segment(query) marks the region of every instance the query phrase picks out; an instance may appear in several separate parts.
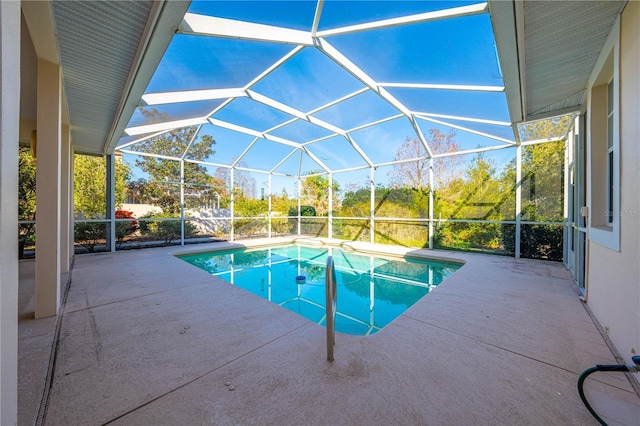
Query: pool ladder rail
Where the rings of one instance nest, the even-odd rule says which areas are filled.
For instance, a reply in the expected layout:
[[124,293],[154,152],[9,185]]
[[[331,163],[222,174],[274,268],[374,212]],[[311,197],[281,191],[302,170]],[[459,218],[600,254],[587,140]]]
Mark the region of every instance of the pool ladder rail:
[[333,352],[335,344],[335,322],[336,312],[337,290],[337,283],[334,262],[332,256],[328,256],[326,267],[325,287],[326,293],[326,325],[327,347],[327,361],[334,361],[334,356]]

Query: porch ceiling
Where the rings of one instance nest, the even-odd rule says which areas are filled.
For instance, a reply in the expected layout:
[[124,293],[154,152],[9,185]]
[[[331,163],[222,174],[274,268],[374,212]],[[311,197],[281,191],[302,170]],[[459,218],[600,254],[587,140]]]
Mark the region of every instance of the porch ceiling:
[[[618,13],[624,8],[627,0],[595,1],[526,1],[506,2],[490,0],[491,11],[495,29],[499,53],[505,74],[509,74],[509,68],[520,77],[520,87],[506,83],[507,92],[512,91],[513,99],[522,94],[521,104],[522,120],[529,121],[577,110],[584,103],[587,82],[602,47]],[[517,51],[510,45],[517,39]],[[512,121],[519,121],[519,117],[512,116]]]
[[[127,103],[128,99],[139,97],[162,55],[190,2],[184,1],[159,2],[149,1],[109,1],[85,2],[51,1],[51,9],[57,41],[73,141],[76,152],[92,154],[105,154],[108,150],[110,137],[118,131],[117,126],[120,116],[131,115],[134,106]],[[142,89],[137,88],[142,83]]]
[[616,16],[625,5],[627,1],[604,1],[582,2],[577,5],[572,1],[549,2],[528,1],[524,3],[525,33],[525,66],[527,118],[534,118],[538,115],[552,113],[579,106],[585,99],[585,86]]

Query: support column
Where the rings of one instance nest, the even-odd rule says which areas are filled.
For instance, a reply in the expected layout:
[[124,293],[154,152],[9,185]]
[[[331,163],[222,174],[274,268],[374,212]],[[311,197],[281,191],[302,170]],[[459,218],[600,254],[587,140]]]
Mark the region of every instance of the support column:
[[230,228],[231,226],[230,233],[230,241],[234,242],[235,234],[235,193],[234,174],[234,170],[233,166],[230,170],[230,189],[231,187],[230,195],[231,219]]
[[369,215],[370,227],[370,243],[375,243],[375,167],[371,167],[370,170],[370,211]]
[[60,302],[60,212],[61,130],[61,76],[59,66],[43,60],[39,60],[37,74],[37,161],[36,184],[37,189],[36,204],[37,213],[36,226],[35,310],[35,318],[47,317],[57,314]]
[[69,192],[68,206],[69,212],[68,247],[70,256],[69,261],[70,263],[72,258],[75,254],[75,234],[74,230],[75,226],[75,213],[74,192],[74,188],[75,152],[73,146],[70,140],[70,153],[68,182]]
[[106,205],[105,218],[109,220],[107,224],[106,240],[107,246],[107,251],[114,252],[116,251],[116,235],[115,212],[115,157],[113,154],[105,155],[106,167]]
[[[272,185],[272,174],[271,172],[268,176],[268,192],[269,190],[268,197],[268,238],[272,238],[272,195],[271,191]],[[269,259],[271,258],[270,256]]]
[[185,242],[185,203],[184,188],[185,184],[184,173],[184,159],[180,159],[180,163],[180,220],[181,238],[180,242],[181,246],[184,246]]
[[328,238],[333,238],[333,174],[329,172],[329,176],[328,183],[329,184],[328,193],[329,198],[328,201],[328,210],[327,214],[328,220]]
[[515,211],[516,215],[515,220],[515,247],[514,254],[515,258],[520,258],[521,229],[521,206],[522,184],[522,170],[521,172],[522,165],[522,146],[518,145],[516,149],[516,202]]
[[433,224],[434,220],[434,176],[433,172],[434,166],[434,160],[432,156],[429,160],[429,209],[429,224],[428,229],[429,245],[429,249],[433,249],[434,243],[434,228]]
[[17,242],[18,214],[17,202],[18,196],[18,150],[19,128],[20,86],[20,2],[0,2],[0,224],[0,401],[0,425],[16,425],[18,408],[17,387],[17,380],[18,363],[17,359],[18,335],[17,326],[18,308],[18,246]]
[[302,182],[300,177],[298,175],[298,184],[297,215],[297,235],[300,236],[301,234],[301,206]]
[[61,205],[60,228],[60,273],[69,273],[70,261],[72,255],[71,246],[73,242],[72,234],[70,230],[72,230],[73,212],[71,183],[72,181],[72,167],[73,155],[71,147],[70,134],[70,130],[68,125],[62,125],[61,165]]

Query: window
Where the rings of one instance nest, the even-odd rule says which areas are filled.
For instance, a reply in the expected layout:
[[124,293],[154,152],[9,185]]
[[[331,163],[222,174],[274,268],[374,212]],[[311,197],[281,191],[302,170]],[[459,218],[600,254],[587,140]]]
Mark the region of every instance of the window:
[[608,160],[607,169],[607,223],[610,224],[613,222],[614,198],[613,196],[614,192],[614,115],[615,111],[614,104],[614,84],[613,79],[607,84],[607,156]]
[[599,57],[589,82],[588,95],[588,172],[589,239],[613,250],[619,250],[619,208],[620,204],[619,181],[619,71],[619,24],[617,20]]

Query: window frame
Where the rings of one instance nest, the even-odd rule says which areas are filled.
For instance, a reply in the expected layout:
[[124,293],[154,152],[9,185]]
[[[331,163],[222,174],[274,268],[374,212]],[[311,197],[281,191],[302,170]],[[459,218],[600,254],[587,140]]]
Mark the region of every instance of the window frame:
[[[588,99],[587,107],[588,129],[588,163],[587,204],[589,208],[588,235],[589,240],[603,246],[616,251],[620,250],[620,131],[620,77],[619,73],[620,25],[618,16],[608,36],[589,79],[587,91]],[[598,128],[605,127],[604,132]]]

